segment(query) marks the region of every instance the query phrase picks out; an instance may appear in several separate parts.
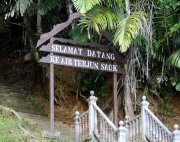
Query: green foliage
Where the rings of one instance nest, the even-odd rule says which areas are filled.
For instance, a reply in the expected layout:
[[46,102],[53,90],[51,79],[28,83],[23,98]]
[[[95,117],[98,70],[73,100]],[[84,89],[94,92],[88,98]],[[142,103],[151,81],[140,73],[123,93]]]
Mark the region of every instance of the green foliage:
[[168,62],[169,64],[174,66],[180,68],[180,48],[179,50],[175,52],[172,54],[171,55],[168,60]]
[[16,13],[17,16],[24,16],[25,13],[28,13],[30,15],[36,15],[38,11],[41,15],[44,15],[48,13],[50,11],[58,6],[63,3],[63,0],[45,0],[40,3],[40,4],[32,0],[16,0],[13,4],[9,5],[11,6],[10,13],[9,15],[12,17],[14,17]]
[[139,12],[135,12],[128,16],[120,22],[116,31],[114,39],[114,43],[119,45],[120,47],[120,51],[123,52],[127,51],[127,50],[130,45],[132,41],[139,33],[140,28],[143,28],[146,23],[146,14],[144,12],[140,11]]
[[171,82],[172,86],[174,86],[176,90],[180,92],[180,76],[176,76],[171,78]]
[[87,95],[89,95],[89,90],[94,90],[96,92],[96,96],[102,97],[105,96],[106,92],[109,90],[111,83],[110,85],[111,81],[111,78],[107,76],[109,75],[107,74],[106,74],[100,71],[83,71],[82,74],[81,80],[81,84],[82,92]]
[[11,117],[10,117],[7,115],[0,111],[0,141],[3,142],[23,142],[27,140],[27,138],[23,135],[18,126],[20,123],[20,121],[15,118]]
[[113,30],[117,25],[119,20],[120,21],[122,19],[121,17],[116,15],[112,10],[113,9],[110,9],[106,7],[98,6],[93,7],[88,13],[87,13],[85,17],[84,17],[80,20],[80,24],[82,28],[93,29],[99,34],[104,30]]
[[36,98],[38,97],[33,98],[35,97],[29,97],[27,98],[29,102],[29,103],[33,105],[38,111],[39,109],[39,112],[44,113],[45,111],[43,105],[44,99],[40,97]]
[[82,29],[78,26],[75,27],[75,28],[71,30],[69,34],[72,39],[76,41],[85,42],[87,42],[89,40],[88,35],[88,31],[86,29]]
[[172,101],[172,96],[166,95],[165,95],[162,100],[164,100],[160,103],[161,109],[163,111],[161,111],[163,115],[167,117],[172,115],[174,112],[172,105],[170,103],[171,99]]
[[61,6],[59,5],[63,4],[63,0],[45,0],[40,4],[38,9],[40,14],[43,15],[47,14],[49,12],[53,9],[57,8],[57,6]]
[[178,32],[176,33],[180,33],[180,23],[176,23],[174,26],[170,27],[170,32],[169,33],[171,37],[173,35],[171,34]]
[[104,30],[113,30],[117,25],[119,20],[120,22],[121,18],[121,17],[116,15],[111,9],[104,7],[98,6],[96,6],[88,12],[85,17],[84,17],[80,20],[80,24],[78,24],[82,26],[82,28],[88,28],[93,29],[99,34]]
[[31,5],[32,1],[33,0],[17,0],[13,6],[12,4],[10,16],[13,17],[16,12],[19,17],[19,13],[21,17],[22,16],[23,16],[29,6]]
[[72,0],[74,5],[77,10],[78,11],[82,13],[85,13],[89,10],[93,8],[93,6],[94,6],[101,3],[102,0]]

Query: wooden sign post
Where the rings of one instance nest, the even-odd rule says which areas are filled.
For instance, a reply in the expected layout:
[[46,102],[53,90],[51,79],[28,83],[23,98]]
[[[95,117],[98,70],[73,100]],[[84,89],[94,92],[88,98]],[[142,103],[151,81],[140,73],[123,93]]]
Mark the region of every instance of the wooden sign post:
[[43,45],[40,49],[40,51],[50,52],[51,53],[46,56],[41,58],[40,61],[41,62],[50,64],[50,85],[49,83],[50,89],[50,134],[53,135],[56,133],[54,126],[54,64],[59,65],[72,67],[88,69],[104,71],[113,73],[113,94],[114,106],[113,110],[114,114],[114,122],[117,127],[118,125],[118,110],[117,89],[117,73],[125,74],[125,70],[116,62],[122,62],[117,54],[110,52],[92,49],[90,48],[85,48],[72,46],[61,44],[54,44],[55,40],[59,39],[57,38],[55,39],[52,37],[47,45]]
[[[125,58],[117,53],[113,53],[96,50],[79,48],[80,47],[75,47],[67,45],[60,45],[54,44],[55,39],[56,40],[62,43],[66,43],[74,45],[79,45],[89,47],[103,47],[106,45],[100,45],[88,43],[84,43],[70,40],[68,39],[59,38],[53,37],[56,35],[66,28],[71,24],[73,20],[80,18],[82,14],[78,12],[77,13],[73,13],[69,16],[68,20],[62,23],[55,25],[51,31],[47,33],[42,34],[40,38],[37,43],[37,47],[38,47],[42,46],[40,50],[50,52],[50,56],[44,57],[40,60],[41,62],[50,63],[50,131],[51,135],[56,135],[54,128],[54,64],[57,64],[67,66],[77,67],[91,69],[113,72],[113,83],[114,110],[114,122],[117,126],[118,118],[118,112],[117,91],[117,73],[120,73],[125,74],[125,70],[115,63],[117,63],[123,63],[125,62]],[[66,54],[66,55],[82,57],[103,60],[116,61],[112,63],[106,62],[97,62],[89,60],[84,60],[68,57],[59,56],[53,55],[57,53],[60,54]],[[49,44],[44,46],[43,44],[48,41],[49,40],[51,40]],[[109,45],[108,48],[105,49],[109,49]]]
[[[50,83],[49,81],[50,85],[49,83],[50,89],[50,131],[53,132],[55,131],[54,126],[54,65],[52,62],[50,65]],[[50,40],[51,44],[52,43],[54,42],[52,37]],[[53,53],[49,53],[51,54],[52,57],[53,55]]]

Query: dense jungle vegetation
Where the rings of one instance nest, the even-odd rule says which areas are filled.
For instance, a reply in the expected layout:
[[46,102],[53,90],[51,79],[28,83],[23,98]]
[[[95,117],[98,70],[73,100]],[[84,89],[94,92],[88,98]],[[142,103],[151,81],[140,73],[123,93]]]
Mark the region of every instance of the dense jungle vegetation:
[[[119,75],[118,82],[118,96],[119,108],[123,114],[131,117],[135,115],[138,110],[142,94],[153,97],[157,101],[158,107],[162,109],[160,115],[168,116],[172,115],[171,98],[180,96],[180,13],[180,1],[176,0],[71,0],[1,0],[0,5],[0,55],[1,62],[2,60],[17,62],[24,60],[32,64],[25,71],[32,75],[28,79],[32,81],[32,85],[25,86],[27,90],[36,95],[44,89],[48,92],[48,70],[48,66],[38,63],[39,56],[43,56],[36,47],[37,41],[42,33],[48,32],[52,29],[54,25],[61,23],[67,20],[70,14],[77,12],[83,13],[80,19],[76,20],[67,28],[56,36],[77,41],[102,44],[111,46],[117,49],[119,53],[126,57],[126,61],[123,65],[126,71],[126,75]],[[94,89],[97,95],[100,99],[100,104],[105,111],[110,114],[112,111],[112,97],[111,93],[112,85],[112,75],[105,72],[77,69],[61,72],[63,69],[55,68],[56,77],[55,100],[57,106],[63,99],[63,89],[60,87],[63,82],[69,81],[66,90],[70,88],[68,92],[75,95],[77,100],[83,100],[88,97],[89,90]],[[8,76],[8,72],[4,71],[4,75]],[[48,99],[48,93],[44,96]],[[58,85],[60,81],[64,81]],[[26,66],[21,67],[26,69]],[[21,83],[20,87],[24,86]],[[72,74],[71,78],[69,74]]]

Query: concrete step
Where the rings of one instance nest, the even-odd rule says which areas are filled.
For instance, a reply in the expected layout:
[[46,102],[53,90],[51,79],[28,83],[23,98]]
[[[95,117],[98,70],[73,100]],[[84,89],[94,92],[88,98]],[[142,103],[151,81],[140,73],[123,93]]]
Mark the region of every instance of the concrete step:
[[8,93],[10,94],[4,93],[0,93],[0,100],[4,99],[5,98],[10,99],[10,100],[14,99],[27,100],[27,98],[22,94],[12,94]]

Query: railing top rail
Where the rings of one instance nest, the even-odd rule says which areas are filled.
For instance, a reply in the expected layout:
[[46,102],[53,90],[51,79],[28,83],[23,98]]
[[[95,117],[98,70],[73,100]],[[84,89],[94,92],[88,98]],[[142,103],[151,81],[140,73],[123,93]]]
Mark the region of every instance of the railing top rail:
[[157,123],[162,127],[167,134],[172,135],[172,131],[171,133],[160,120],[147,108],[143,108],[146,110],[144,111],[147,111],[150,116],[151,114],[151,116],[156,122]]
[[116,128],[116,127],[110,120],[103,112],[96,104],[93,104],[94,107],[100,114],[105,120],[110,127],[115,131],[119,130]]
[[88,114],[89,110],[86,111],[79,116],[79,118],[83,118],[82,117]]
[[130,123],[135,120],[140,119],[141,115],[138,115],[133,118],[126,121],[126,123]]

